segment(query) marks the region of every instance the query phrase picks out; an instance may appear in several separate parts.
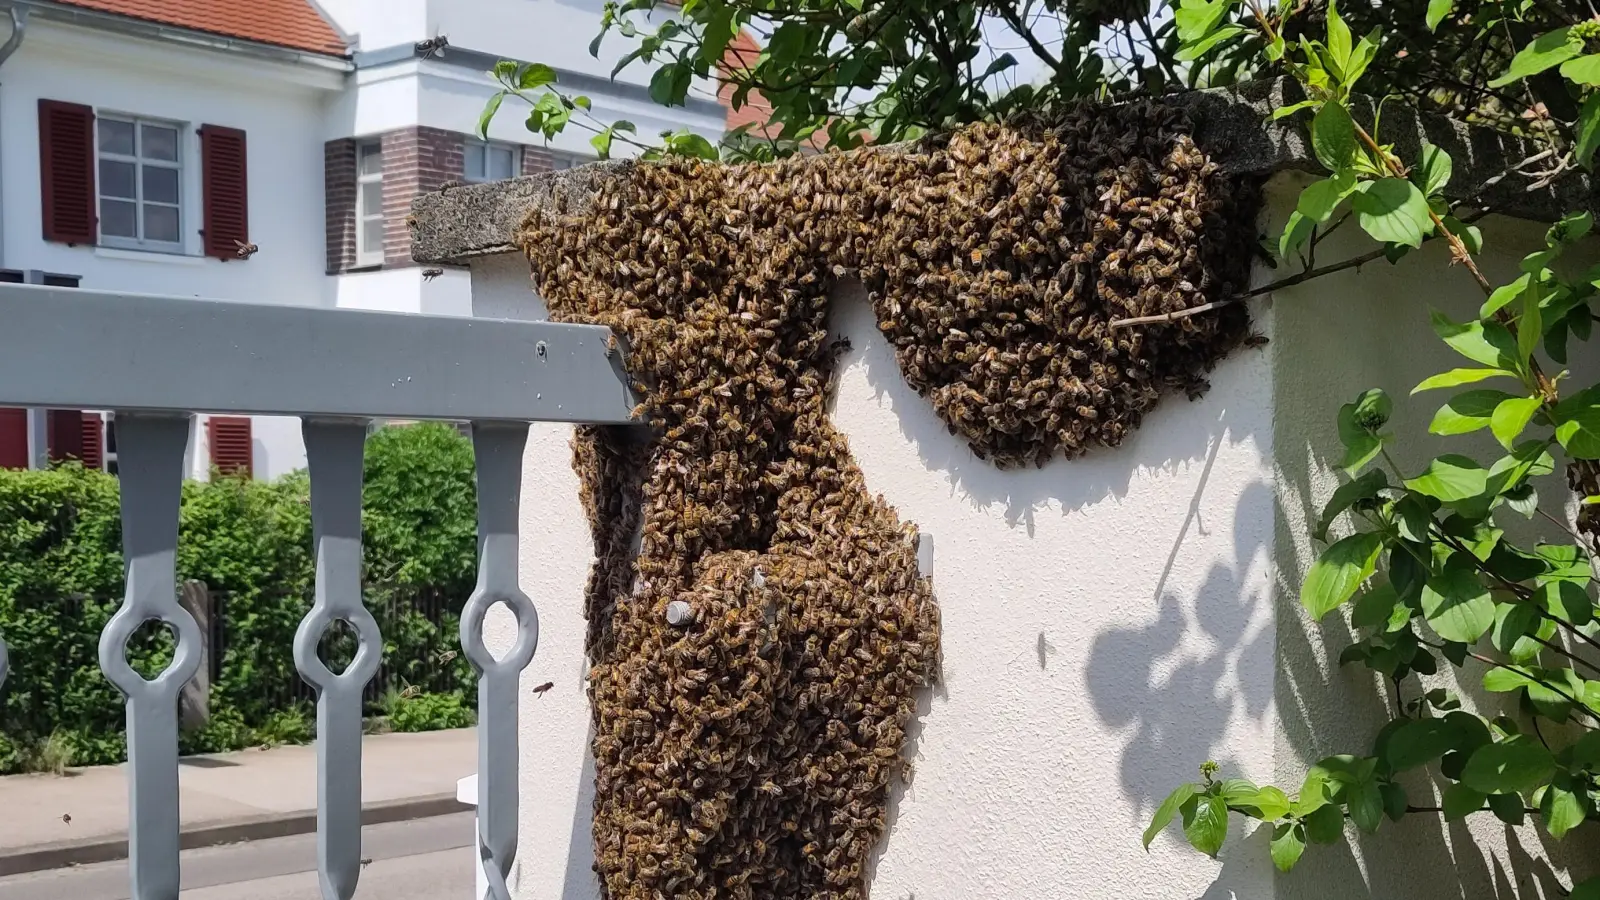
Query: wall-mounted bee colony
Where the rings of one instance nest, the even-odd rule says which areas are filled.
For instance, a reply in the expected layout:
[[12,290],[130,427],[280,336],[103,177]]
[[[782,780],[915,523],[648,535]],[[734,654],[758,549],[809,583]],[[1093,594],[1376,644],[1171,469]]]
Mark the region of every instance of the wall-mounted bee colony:
[[1254,251],[1257,182],[1225,175],[1194,142],[1180,110],[1144,103],[1080,109],[1050,121],[977,126],[919,144],[739,167],[684,161],[619,168],[583,199],[534,211],[520,237],[554,319],[608,325],[621,334],[653,438],[640,446],[600,429],[580,430],[575,454],[598,553],[587,596],[596,779],[594,855],[608,898],[864,898],[868,855],[883,837],[890,785],[903,774],[902,747],[918,693],[937,675],[938,608],[916,565],[916,529],[868,489],[825,405],[836,350],[826,326],[831,288],[840,280],[861,280],[907,379],[976,453],[1006,467],[1117,445],[1166,392],[1199,393],[1205,371],[1247,335],[1242,304],[1166,323],[1109,329],[1110,320],[1174,312],[1230,297],[1245,285]]

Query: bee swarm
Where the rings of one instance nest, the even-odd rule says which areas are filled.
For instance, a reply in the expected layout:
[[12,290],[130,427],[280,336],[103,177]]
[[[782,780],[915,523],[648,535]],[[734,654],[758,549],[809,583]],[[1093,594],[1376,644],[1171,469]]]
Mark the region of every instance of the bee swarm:
[[877,148],[735,167],[691,161],[615,166],[585,199],[562,196],[529,217],[519,238],[554,319],[608,325],[627,340],[625,362],[654,434],[641,444],[610,428],[580,428],[574,451],[598,556],[587,591],[596,789],[594,828],[596,866],[608,898],[865,898],[868,857],[883,836],[890,785],[907,768],[902,751],[918,692],[936,676],[939,618],[928,582],[916,571],[916,529],[867,488],[843,438],[826,417],[826,389],[839,350],[826,331],[830,289],[838,279],[860,279],[908,380],[977,454],[1009,467],[1118,444],[1167,390],[1200,393],[1205,372],[1248,333],[1242,304],[1164,324],[1108,330],[1109,320],[1173,312],[1225,298],[1247,285],[1259,183],[1226,175],[1194,144],[1182,112],[1153,103],[1081,108],[1045,123],[981,124],[907,148]]

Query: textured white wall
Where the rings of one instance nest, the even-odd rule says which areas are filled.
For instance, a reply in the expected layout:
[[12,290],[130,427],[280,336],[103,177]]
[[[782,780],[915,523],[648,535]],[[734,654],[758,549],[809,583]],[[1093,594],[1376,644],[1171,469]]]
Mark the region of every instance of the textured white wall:
[[[1037,470],[1003,473],[976,459],[905,385],[859,291],[839,296],[836,329],[853,341],[837,391],[835,419],[848,436],[869,484],[935,538],[934,582],[943,617],[944,681],[924,698],[914,740],[915,780],[895,801],[892,829],[874,879],[874,896],[932,898],[1101,896],[1111,888],[1126,896],[1265,897],[1270,883],[1264,853],[1242,853],[1220,866],[1163,838],[1146,857],[1137,838],[1161,793],[1214,757],[1229,773],[1272,777],[1271,381],[1264,353],[1240,353],[1219,367],[1205,400],[1167,402],[1122,449]],[[523,699],[520,897],[573,900],[597,896],[589,839],[591,783],[583,676],[581,592],[592,551],[571,472],[567,427],[534,426],[525,465],[522,581],[541,609],[541,646],[525,683],[556,682],[550,694]],[[504,256],[473,266],[474,312],[478,316],[543,317],[522,260]],[[510,624],[502,619],[494,636],[507,641]]]
[[[1396,398],[1401,460],[1413,466],[1442,447],[1424,433],[1437,399],[1405,396],[1421,377],[1456,363],[1427,327],[1427,304],[1466,316],[1474,288],[1433,249],[1395,267],[1382,263],[1282,292],[1254,309],[1255,327],[1273,340],[1265,349],[1239,351],[1219,365],[1202,400],[1168,399],[1122,447],[1036,470],[1004,473],[973,457],[904,381],[858,289],[839,291],[833,326],[850,339],[833,411],[872,487],[935,539],[934,583],[943,619],[944,681],[923,699],[913,741],[915,780],[895,797],[891,831],[875,867],[872,896],[894,900],[1143,897],[1208,900],[1467,900],[1553,897],[1557,874],[1595,850],[1592,835],[1557,844],[1481,815],[1463,827],[1420,815],[1349,848],[1312,847],[1290,877],[1273,873],[1263,832],[1241,835],[1238,818],[1218,863],[1192,852],[1172,830],[1143,854],[1138,837],[1160,797],[1208,758],[1235,774],[1296,788],[1308,765],[1331,752],[1366,752],[1383,720],[1369,676],[1330,664],[1351,637],[1336,620],[1310,625],[1299,610],[1298,588],[1312,551],[1306,522],[1338,482],[1327,461],[1338,454],[1336,408],[1366,386],[1383,386]],[[589,835],[592,782],[583,676],[581,594],[591,550],[569,463],[568,427],[534,426],[525,463],[522,581],[541,610],[542,643],[525,685],[555,681],[553,692],[522,700],[522,804],[518,896],[532,900],[589,900],[597,895]],[[473,266],[474,315],[543,318],[524,260],[506,255]],[[1506,277],[1543,228],[1493,220],[1486,223],[1491,277]],[[1285,175],[1269,191],[1269,218],[1280,221],[1304,182]],[[1334,239],[1320,251],[1325,262],[1367,249],[1364,241]],[[1427,783],[1410,784],[1413,804],[1433,802]],[[509,640],[509,616],[490,625],[495,640]],[[1599,371],[1592,360],[1574,360],[1579,373]]]

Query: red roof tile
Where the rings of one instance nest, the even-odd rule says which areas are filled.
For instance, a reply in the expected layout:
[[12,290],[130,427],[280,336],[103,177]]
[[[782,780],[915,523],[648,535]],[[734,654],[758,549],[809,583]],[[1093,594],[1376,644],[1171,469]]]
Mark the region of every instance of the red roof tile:
[[321,54],[344,55],[347,49],[346,43],[307,0],[58,0],[63,4],[198,31]]

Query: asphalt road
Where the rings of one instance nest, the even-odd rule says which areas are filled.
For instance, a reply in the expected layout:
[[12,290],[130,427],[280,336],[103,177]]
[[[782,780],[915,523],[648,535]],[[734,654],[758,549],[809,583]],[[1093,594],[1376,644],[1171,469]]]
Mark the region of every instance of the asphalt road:
[[[473,816],[470,812],[364,828],[363,853],[373,861],[364,868],[355,898],[382,898],[386,900],[466,900],[473,892],[472,852]],[[316,840],[314,834],[187,851],[182,855],[182,900],[320,900],[316,869]],[[0,879],[0,900],[129,900],[130,890],[126,861],[32,873]]]

